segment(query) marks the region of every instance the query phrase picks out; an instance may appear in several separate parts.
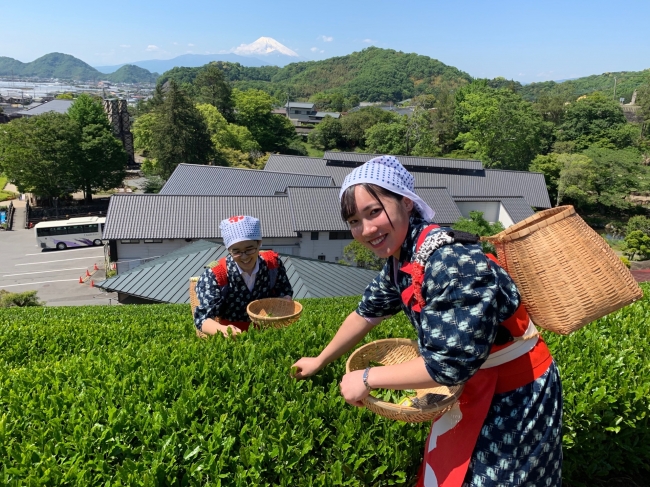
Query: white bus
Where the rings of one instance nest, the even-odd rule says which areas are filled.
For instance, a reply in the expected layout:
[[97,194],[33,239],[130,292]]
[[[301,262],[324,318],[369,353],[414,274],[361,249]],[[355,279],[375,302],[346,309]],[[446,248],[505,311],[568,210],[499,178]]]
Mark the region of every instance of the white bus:
[[40,222],[34,226],[37,243],[42,249],[57,249],[62,250],[70,247],[93,246],[103,245],[102,236],[105,221],[105,217],[80,217],[67,220],[63,220]]

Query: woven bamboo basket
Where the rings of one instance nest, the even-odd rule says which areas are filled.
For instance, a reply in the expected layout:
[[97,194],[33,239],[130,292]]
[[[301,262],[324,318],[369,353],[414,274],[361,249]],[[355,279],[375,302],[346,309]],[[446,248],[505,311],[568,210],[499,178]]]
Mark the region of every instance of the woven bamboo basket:
[[518,286],[524,306],[535,324],[550,331],[565,335],[577,330],[589,323],[621,308],[641,298],[643,293],[628,269],[602,238],[579,217],[572,206],[562,206],[539,212],[517,224],[494,236],[481,238],[495,245],[499,260]]
[[[189,280],[189,289],[190,303],[192,312],[192,316],[194,316],[194,311],[198,303],[198,299],[196,293],[196,284],[199,278],[197,277],[191,277]],[[195,328],[197,337],[202,338],[207,338],[210,336],[207,334],[202,332]]]
[[289,325],[298,320],[302,312],[302,305],[298,302],[282,298],[266,298],[254,301],[247,305],[247,312],[252,322],[256,324],[261,328],[281,328]]
[[[400,405],[378,399],[371,395],[363,400],[364,405],[370,410],[379,415],[390,419],[414,423],[434,420],[451,409],[462,393],[463,385],[450,387],[444,386],[416,390],[416,396],[420,398],[429,393],[441,396],[440,400],[422,407],[416,407]],[[351,354],[346,363],[346,371],[362,370],[369,366],[370,361],[376,362],[386,365],[402,363],[420,356],[417,342],[409,339],[394,338],[377,340],[360,347]]]

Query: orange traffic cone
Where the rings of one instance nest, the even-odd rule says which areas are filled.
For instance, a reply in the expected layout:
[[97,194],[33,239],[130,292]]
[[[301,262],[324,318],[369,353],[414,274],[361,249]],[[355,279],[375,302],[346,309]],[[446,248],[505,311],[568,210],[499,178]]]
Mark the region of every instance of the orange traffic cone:
[[96,271],[99,270],[97,265],[95,262],[94,266],[94,270]]
[[94,282],[92,279],[91,282],[90,287],[94,287]]
[[81,276],[80,275],[79,282],[79,283],[83,283],[83,280]]
[[88,270],[86,270],[86,276],[89,277],[90,277],[90,274]]

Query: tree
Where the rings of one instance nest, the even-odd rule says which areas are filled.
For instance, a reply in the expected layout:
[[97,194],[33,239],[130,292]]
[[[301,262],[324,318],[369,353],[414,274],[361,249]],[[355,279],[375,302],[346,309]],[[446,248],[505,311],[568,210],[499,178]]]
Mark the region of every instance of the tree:
[[473,83],[468,86],[460,89],[456,97],[456,119],[459,129],[459,134],[456,140],[463,145],[464,150],[479,158],[489,167],[527,171],[531,160],[539,153],[543,143],[544,122],[539,114],[533,110],[532,105],[524,100],[517,94],[505,88],[497,90],[490,88],[484,83]]
[[365,107],[349,113],[341,119],[342,136],[350,147],[358,147],[365,148],[366,140],[366,131],[371,127],[379,123],[388,123],[396,120],[398,116],[391,112],[383,110],[378,107]]
[[579,209],[583,209],[597,202],[594,185],[595,173],[593,169],[592,162],[588,157],[582,154],[573,154],[564,159],[560,173],[560,177],[558,181],[557,198],[557,205],[568,199],[572,203]]
[[563,141],[574,141],[576,145],[576,150],[583,150],[592,145],[609,146],[616,148],[623,148],[630,145],[629,136],[622,136],[621,131],[625,132],[627,122],[621,108],[617,102],[597,92],[590,95],[581,97],[567,107],[564,122],[558,127],[558,140]]
[[569,155],[554,153],[546,155],[538,155],[531,163],[529,170],[532,172],[539,172],[544,174],[547,190],[552,203],[554,200],[556,205],[559,205],[558,194],[558,186],[562,169]]
[[198,164],[207,164],[213,156],[213,147],[204,118],[184,92],[180,89],[174,80],[170,80],[162,103],[154,109],[155,119],[152,128],[151,154],[156,160],[162,178],[167,179],[179,163]]
[[385,260],[378,257],[370,250],[355,240],[349,244],[344,249],[344,260],[340,260],[342,264],[355,263],[357,267],[375,270],[379,270],[385,265]]
[[134,149],[141,152],[143,155],[148,156],[152,149],[153,131],[156,121],[156,114],[152,112],[148,112],[138,117],[135,121],[132,127],[132,131],[134,138]]
[[623,253],[632,261],[637,255],[641,261],[650,257],[650,236],[649,236],[638,229],[627,234],[624,240],[623,249]]
[[629,219],[626,225],[626,232],[629,233],[633,231],[640,231],[645,234],[650,236],[650,219],[643,215],[636,215]]
[[296,136],[295,129],[290,120],[283,116],[272,113],[273,105],[278,102],[268,94],[260,90],[253,89],[244,91],[235,90],[233,91],[236,113],[235,117],[237,124],[245,127],[249,130],[264,152],[272,152],[281,151],[292,143]]
[[120,186],[126,173],[127,156],[121,142],[114,137],[107,117],[100,102],[83,93],[75,101],[68,110],[68,115],[75,124],[79,135],[80,147],[80,154],[71,168],[71,180],[75,187],[83,191],[86,203],[92,203],[92,193],[97,190],[105,190]]
[[69,100],[73,100],[74,98],[72,94],[70,93],[64,93],[56,95],[55,99]]
[[80,156],[79,137],[78,128],[66,114],[46,113],[38,116],[13,120],[9,123],[0,126],[0,172],[4,172],[10,181],[16,185],[21,193],[31,192],[48,198],[65,196],[76,189],[72,182],[71,167],[77,164]]
[[246,127],[230,123],[223,116],[214,106],[207,104],[200,104],[196,106],[203,117],[206,123],[210,137],[214,145],[215,149],[228,148],[247,153],[252,153],[256,156],[259,155],[261,148],[251,133]]
[[232,90],[229,83],[225,79],[223,74],[215,62],[208,64],[199,72],[194,81],[194,84],[198,92],[198,100],[202,103],[207,103],[217,108],[227,121],[234,122],[234,105],[232,97]]
[[[504,226],[499,221],[492,223],[488,222],[483,216],[483,212],[477,211],[470,211],[469,218],[460,218],[452,227],[453,229],[469,233],[480,236],[492,236],[504,230]],[[493,245],[487,242],[483,242],[482,244],[484,252],[489,253],[494,253],[495,251]]]
[[401,121],[390,123],[378,123],[366,130],[366,143],[367,149],[371,152],[380,154],[407,155],[407,124]]
[[322,121],[311,131],[308,137],[308,142],[315,147],[323,150],[327,150],[342,146],[344,141],[342,131],[341,121],[328,115],[324,117]]

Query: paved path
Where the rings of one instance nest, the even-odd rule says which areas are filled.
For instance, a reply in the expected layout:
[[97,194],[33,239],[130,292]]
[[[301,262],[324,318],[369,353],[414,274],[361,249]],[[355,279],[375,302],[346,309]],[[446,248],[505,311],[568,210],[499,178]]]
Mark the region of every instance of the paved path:
[[650,269],[647,269],[643,270],[632,270],[631,272],[633,276],[637,282],[645,282],[650,281]]
[[[95,263],[101,270],[104,261],[104,247],[86,247],[63,250],[42,251],[36,244],[34,230],[25,230],[22,226],[24,222],[24,208],[17,208],[13,231],[0,231],[0,288],[12,292],[22,292],[30,290],[36,290],[40,299],[50,306],[75,305],[117,304],[116,293],[106,293],[97,288],[90,286],[90,279],[80,285],[79,277],[93,272]],[[91,279],[96,282],[104,279],[104,272],[100,270],[94,273]]]

